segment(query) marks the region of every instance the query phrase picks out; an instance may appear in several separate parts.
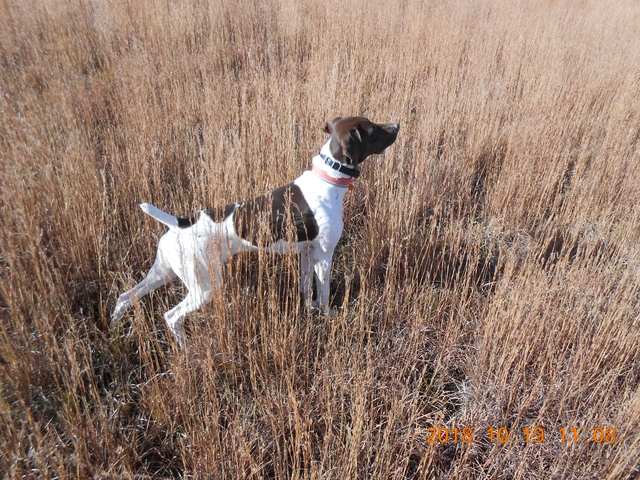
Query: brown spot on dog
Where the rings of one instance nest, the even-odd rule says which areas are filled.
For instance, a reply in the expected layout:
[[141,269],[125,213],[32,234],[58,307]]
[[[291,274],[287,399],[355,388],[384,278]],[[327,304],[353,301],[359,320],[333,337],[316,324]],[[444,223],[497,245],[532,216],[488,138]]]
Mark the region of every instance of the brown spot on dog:
[[[275,189],[272,193],[238,204],[231,204],[202,211],[218,224],[233,214],[233,224],[236,234],[256,246],[268,246],[282,239],[297,242],[313,240],[318,234],[319,229],[316,220],[299,187],[293,183]],[[178,224],[180,228],[187,228],[196,223],[199,214],[195,214],[188,217],[178,217]]]
[[237,205],[235,204],[229,204],[224,207],[220,207],[209,209],[204,211],[214,222],[218,223],[222,222],[228,218],[234,211]]
[[[230,216],[233,212],[236,206],[235,204],[229,204],[224,207],[220,207],[209,209],[204,211],[214,222],[219,223],[223,221]],[[196,213],[191,215],[187,217],[177,217],[178,225],[181,228],[189,228],[197,222],[200,213]]]
[[318,234],[319,229],[315,218],[300,189],[297,185],[290,183],[275,190],[271,193],[239,204],[234,211],[233,221],[235,232],[242,238],[257,246],[271,245],[281,239],[297,242],[313,240]]

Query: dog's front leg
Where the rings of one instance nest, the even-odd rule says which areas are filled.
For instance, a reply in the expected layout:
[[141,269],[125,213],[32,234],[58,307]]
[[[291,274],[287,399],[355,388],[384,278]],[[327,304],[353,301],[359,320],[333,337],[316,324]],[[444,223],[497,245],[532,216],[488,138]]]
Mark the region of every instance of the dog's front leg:
[[318,308],[322,311],[331,312],[329,308],[330,277],[332,262],[332,257],[333,251],[328,255],[323,255],[314,258],[314,269],[316,277],[317,298],[315,302],[312,303],[313,306]]
[[313,247],[309,246],[301,249],[300,258],[300,269],[301,273],[300,278],[300,292],[303,299],[304,308],[313,308],[312,302],[313,298],[312,292],[313,282],[313,269],[311,261],[311,250]]

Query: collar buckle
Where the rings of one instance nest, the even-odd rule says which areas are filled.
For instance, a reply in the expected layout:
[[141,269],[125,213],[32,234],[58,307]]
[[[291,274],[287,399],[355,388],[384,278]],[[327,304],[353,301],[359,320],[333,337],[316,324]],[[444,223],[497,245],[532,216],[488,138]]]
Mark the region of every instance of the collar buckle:
[[360,169],[348,166],[347,166],[321,153],[320,156],[326,165],[335,170],[339,172],[347,175],[353,178],[358,178],[360,175]]

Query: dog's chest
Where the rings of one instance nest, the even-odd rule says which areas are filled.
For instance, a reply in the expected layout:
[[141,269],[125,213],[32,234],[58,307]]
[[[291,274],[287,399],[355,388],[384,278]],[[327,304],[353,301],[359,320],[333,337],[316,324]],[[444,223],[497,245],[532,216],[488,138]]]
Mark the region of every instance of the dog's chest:
[[322,223],[338,221],[342,219],[344,193],[348,189],[340,187],[335,187],[320,179],[314,178],[308,178],[304,175],[294,181],[294,184],[298,185],[306,200],[317,222]]
[[311,171],[306,171],[293,182],[299,186],[306,200],[318,226],[318,243],[337,244],[342,232],[343,226],[343,222],[342,218],[344,197],[348,189],[344,187],[333,185],[321,179]]

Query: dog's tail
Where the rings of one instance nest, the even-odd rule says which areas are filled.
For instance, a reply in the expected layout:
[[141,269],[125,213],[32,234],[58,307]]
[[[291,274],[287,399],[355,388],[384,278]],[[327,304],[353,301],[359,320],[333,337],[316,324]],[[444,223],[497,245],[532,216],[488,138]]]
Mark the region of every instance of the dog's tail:
[[143,203],[139,205],[144,212],[170,228],[175,229],[179,228],[178,218],[167,213],[148,203]]

